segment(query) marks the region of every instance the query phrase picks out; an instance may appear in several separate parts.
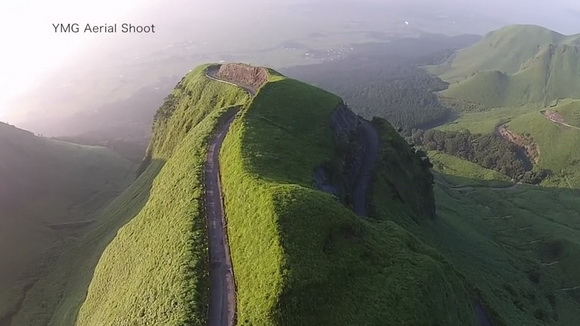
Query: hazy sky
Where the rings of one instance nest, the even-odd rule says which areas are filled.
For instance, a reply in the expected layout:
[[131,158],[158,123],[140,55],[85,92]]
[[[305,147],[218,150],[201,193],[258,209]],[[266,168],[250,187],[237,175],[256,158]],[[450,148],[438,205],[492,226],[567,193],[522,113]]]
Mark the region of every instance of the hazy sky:
[[[163,0],[0,0],[0,40],[2,44],[0,55],[0,120],[8,99],[26,91],[42,80],[42,76],[51,70],[57,70],[60,65],[70,59],[75,51],[89,44],[97,44],[99,36],[81,34],[54,34],[53,23],[68,23],[93,24],[118,22],[121,17],[134,17]],[[154,14],[167,19],[172,15],[201,14],[210,9],[213,15],[223,10],[217,20],[228,21],[228,15],[235,14],[233,8],[241,8],[254,11],[257,15],[247,22],[259,20],[260,10],[268,5],[291,5],[295,8],[305,5],[325,4],[317,7],[326,9],[341,8],[338,4],[350,4],[354,6],[362,6],[370,4],[377,6],[407,8],[432,8],[441,13],[451,12],[456,16],[474,16],[487,17],[498,25],[513,23],[536,23],[566,33],[580,32],[580,1],[575,0],[382,0],[247,0],[243,2],[236,0],[164,0],[162,4],[178,1],[185,4],[182,12],[169,12],[157,10]],[[211,36],[212,28],[204,26]]]
[[138,4],[144,2],[137,0],[32,0],[1,0],[0,5],[0,39],[2,43],[2,50],[0,54],[0,114],[8,98],[26,90],[38,82],[41,76],[50,69],[58,66],[63,62],[76,50],[95,39],[82,34],[55,34],[52,24],[61,22],[66,23],[88,23],[109,22],[129,12],[138,8]]

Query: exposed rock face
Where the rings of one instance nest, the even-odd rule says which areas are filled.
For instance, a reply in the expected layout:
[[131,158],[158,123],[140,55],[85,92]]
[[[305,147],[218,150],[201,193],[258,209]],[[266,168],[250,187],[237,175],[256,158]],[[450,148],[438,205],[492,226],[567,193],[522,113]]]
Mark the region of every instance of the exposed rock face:
[[528,159],[535,164],[539,164],[540,154],[540,150],[538,145],[523,135],[518,134],[508,129],[508,126],[504,124],[498,127],[497,131],[501,137],[506,139],[514,144],[523,150]]
[[331,128],[334,134],[336,144],[343,147],[344,155],[343,167],[342,167],[346,189],[353,190],[361,170],[366,151],[366,140],[360,128],[362,118],[353,113],[347,106],[343,104],[337,108],[331,117]]
[[256,90],[265,84],[268,80],[268,69],[261,67],[257,67],[245,64],[239,63],[228,63],[220,66],[217,77],[224,80],[246,85]]
[[317,188],[328,193],[339,196],[347,204],[352,204],[351,197],[361,171],[366,151],[366,140],[361,129],[361,117],[354,114],[346,105],[342,104],[331,114],[330,126],[333,134],[336,151],[336,155],[333,161],[324,166],[317,168],[314,172],[314,180]]

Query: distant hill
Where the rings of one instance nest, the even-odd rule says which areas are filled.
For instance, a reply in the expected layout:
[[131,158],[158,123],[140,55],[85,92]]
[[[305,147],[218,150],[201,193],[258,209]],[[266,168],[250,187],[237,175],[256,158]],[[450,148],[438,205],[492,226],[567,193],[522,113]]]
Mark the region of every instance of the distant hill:
[[442,95],[485,105],[489,107],[516,106],[530,103],[545,105],[558,98],[580,98],[580,89],[574,85],[580,85],[580,35],[566,36],[538,26],[528,25],[514,25],[489,33],[481,42],[459,51],[445,63],[437,66],[429,66],[428,70],[451,84],[448,90],[442,92]]
[[0,260],[2,264],[0,275],[0,293],[9,293],[0,297],[0,321],[6,320],[23,298],[23,291],[38,274],[39,270],[52,259],[53,248],[68,236],[74,234],[92,218],[92,214],[104,204],[118,194],[130,172],[132,164],[120,156],[104,148],[82,146],[35,136],[31,133],[0,122]]

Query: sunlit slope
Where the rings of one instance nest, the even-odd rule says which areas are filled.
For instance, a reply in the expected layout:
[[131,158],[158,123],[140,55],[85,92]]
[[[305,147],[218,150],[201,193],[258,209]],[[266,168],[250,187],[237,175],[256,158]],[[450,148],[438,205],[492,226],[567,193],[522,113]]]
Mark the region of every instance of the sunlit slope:
[[28,287],[45,272],[45,268],[60,250],[55,247],[60,241],[73,234],[80,234],[90,227],[88,223],[94,220],[96,211],[116,196],[130,175],[131,163],[114,153],[104,148],[83,146],[37,137],[30,133],[5,124],[0,123],[0,259],[2,267],[0,274],[0,320],[12,315],[24,298],[24,289]]
[[[153,178],[150,196],[143,208],[117,235],[100,258],[85,301],[78,316],[77,324],[205,325],[207,295],[205,230],[200,200],[202,192],[201,174],[206,142],[224,106],[247,103],[225,140],[221,157],[229,236],[238,296],[238,323],[242,325],[346,325],[361,323],[474,324],[470,293],[462,279],[442,256],[393,223],[363,221],[334,198],[315,189],[311,180],[314,168],[333,159],[335,151],[329,126],[331,113],[342,101],[336,96],[294,80],[284,78],[271,71],[271,82],[265,85],[252,102],[237,88],[206,80],[201,68],[187,76],[174,93],[169,118],[161,108],[150,149],[151,165],[140,178]],[[411,207],[402,206],[390,214],[413,214]],[[156,176],[151,171],[157,163],[163,165]],[[414,192],[404,192],[404,197]]]
[[[140,176],[131,186],[103,211],[95,228],[77,242],[77,249],[70,251],[57,262],[57,266],[31,289],[20,314],[16,316],[12,325],[76,325],[114,325],[135,324],[139,325],[182,324],[188,319],[193,324],[204,324],[206,288],[204,267],[206,256],[204,241],[205,226],[200,214],[201,172],[206,142],[220,115],[231,105],[245,102],[248,95],[234,87],[205,79],[204,67],[200,67],[182,80],[157,113],[147,164],[143,165]],[[84,304],[80,316],[78,310]]]
[[[141,177],[153,179],[148,201],[135,217],[121,229],[103,253],[95,270],[86,299],[80,310],[76,325],[129,325],[205,325],[208,294],[206,229],[202,206],[203,195],[202,174],[207,142],[221,115],[232,105],[243,105],[248,99],[248,95],[237,87],[206,79],[204,66],[196,69],[182,80],[157,113],[149,152],[151,163]],[[157,170],[156,165],[163,165],[157,174],[152,174],[150,170]]]
[[556,105],[552,106],[548,109],[559,113],[562,117],[565,123],[580,128],[580,100],[570,99],[566,99],[557,102]]
[[[233,125],[225,141],[221,157],[229,236],[237,286],[238,325],[295,325],[414,324],[469,325],[474,323],[470,293],[462,279],[437,251],[424,245],[416,238],[392,222],[385,221],[388,217],[413,215],[418,220],[424,218],[416,215],[409,204],[400,203],[384,213],[383,220],[362,220],[331,196],[314,189],[312,178],[314,168],[333,159],[335,151],[329,126],[330,116],[341,100],[332,94],[291,79],[284,79],[265,85],[250,106]],[[404,183],[410,188],[415,187],[413,174],[424,170],[405,143],[401,158],[393,157],[393,166],[406,166],[401,173],[384,168],[383,173],[391,175],[397,185]],[[420,192],[402,190],[401,194],[407,201],[420,200]],[[394,197],[393,189],[382,193],[388,199]],[[385,151],[399,151],[385,144]]]
[[523,64],[520,70],[513,74],[507,74],[498,70],[482,71],[458,83],[451,84],[448,90],[442,91],[443,95],[485,105],[491,107],[519,106],[526,104],[536,104],[544,106],[555,100],[562,98],[580,98],[580,89],[576,86],[580,84],[580,45],[559,45],[545,44],[540,47],[537,53]]
[[471,77],[474,73],[492,70],[497,70],[507,74],[513,74],[519,71],[528,60],[536,55],[541,47],[549,44],[575,46],[580,45],[580,35],[566,36],[539,26],[529,25],[512,25],[489,33],[483,40],[467,48],[461,50],[448,62],[439,66],[433,66],[428,69],[445,80],[452,82],[463,80]]
[[580,146],[580,130],[559,125],[549,120],[538,112],[532,112],[513,119],[509,124],[510,128],[516,132],[521,134],[528,133],[539,146],[541,152],[540,157],[539,166],[552,171],[552,176],[544,183],[565,187],[580,188],[580,152],[577,150]]

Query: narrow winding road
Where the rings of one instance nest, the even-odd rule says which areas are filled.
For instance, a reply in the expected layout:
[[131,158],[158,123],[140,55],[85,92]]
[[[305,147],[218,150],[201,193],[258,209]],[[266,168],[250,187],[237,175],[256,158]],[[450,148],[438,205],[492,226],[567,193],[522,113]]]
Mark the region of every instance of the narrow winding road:
[[376,131],[370,122],[366,120],[362,120],[362,126],[366,142],[365,146],[367,146],[363,160],[359,177],[358,177],[353,194],[353,211],[360,216],[368,216],[367,197],[368,189],[371,183],[372,174],[378,153],[379,145],[379,138]]
[[232,265],[229,251],[223,202],[220,182],[219,161],[219,155],[222,143],[239,109],[228,112],[227,120],[219,129],[213,137],[210,143],[205,164],[205,206],[208,228],[211,286],[210,284],[209,326],[235,326],[236,298],[236,291]]
[[[208,237],[210,266],[209,270],[210,276],[210,293],[208,326],[234,326],[236,322],[236,288],[227,235],[226,221],[221,186],[219,156],[223,141],[240,108],[238,107],[234,110],[230,110],[225,116],[226,120],[215,133],[210,141],[205,164],[204,182],[205,186],[205,209],[208,227]],[[206,72],[207,77],[216,81],[241,87],[253,96],[257,92],[249,87],[221,80],[215,77],[220,66],[211,66]]]

